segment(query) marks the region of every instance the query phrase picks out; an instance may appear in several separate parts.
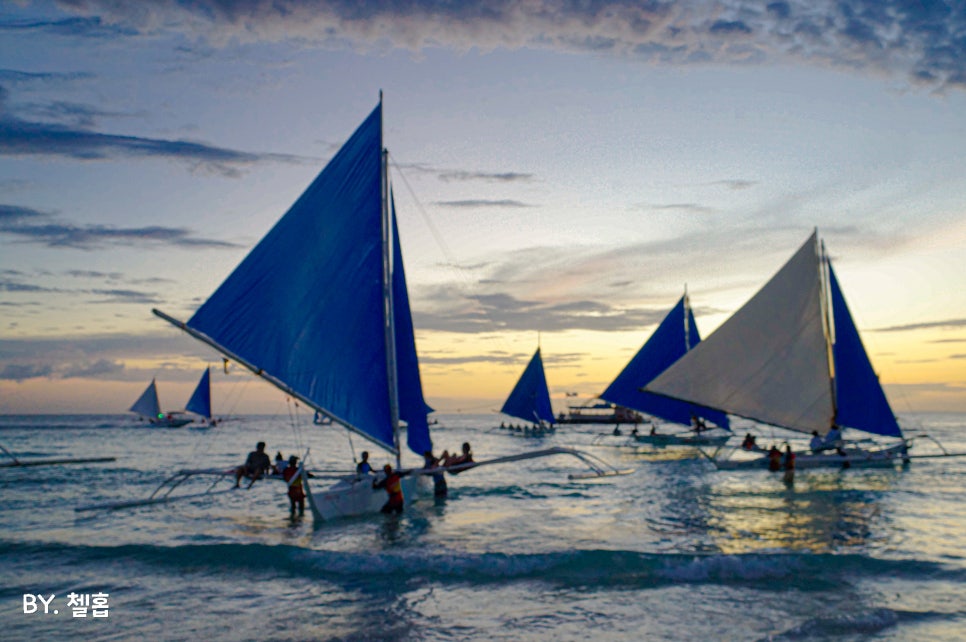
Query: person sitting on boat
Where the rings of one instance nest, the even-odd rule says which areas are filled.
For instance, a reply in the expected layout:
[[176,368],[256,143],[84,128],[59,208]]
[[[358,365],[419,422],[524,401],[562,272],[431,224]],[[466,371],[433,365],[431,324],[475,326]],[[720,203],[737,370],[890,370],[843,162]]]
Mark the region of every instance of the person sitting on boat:
[[809,443],[809,448],[814,452],[818,452],[823,450],[824,442],[823,438],[819,434],[817,430],[812,432],[812,437]]
[[[448,491],[444,471],[438,471],[432,474],[432,478],[434,483],[434,497],[447,497]],[[439,468],[440,463],[440,459],[434,457],[431,451],[424,452],[424,468],[431,469]]]
[[273,474],[282,476],[285,470],[289,463],[285,460],[280,451],[277,451],[274,464],[273,470]]
[[369,461],[369,452],[364,450],[361,454],[361,459],[356,466],[356,472],[359,477],[370,474],[374,471]]
[[[462,445],[462,454],[448,457],[444,462],[444,466],[449,467],[473,463],[473,458],[469,442],[464,442]],[[458,470],[456,471],[451,471],[452,475],[462,471]]]
[[776,445],[772,445],[768,453],[768,467],[770,471],[777,471],[781,470],[782,462],[782,454]]
[[837,424],[833,423],[832,426],[826,435],[819,450],[834,450],[839,454],[844,456],[845,452],[842,448],[842,433],[841,429]]
[[302,480],[301,469],[298,465],[298,456],[292,455],[289,459],[282,475],[288,486],[288,496],[290,500],[290,513],[294,518],[297,506],[299,516],[304,515],[305,495]]
[[741,445],[742,449],[750,451],[754,451],[759,449],[756,443],[756,437],[750,433],[746,433],[746,435]]
[[383,469],[384,477],[378,480],[374,480],[372,485],[373,489],[384,488],[388,495],[388,499],[381,509],[381,512],[386,514],[394,512],[398,514],[402,514],[404,507],[404,497],[402,491],[401,478],[409,474],[410,471],[394,471],[390,465],[386,464]]
[[704,420],[696,415],[692,415],[693,430],[697,433],[707,430],[707,426]]
[[244,464],[235,470],[236,480],[235,488],[238,488],[242,477],[247,477],[251,478],[251,482],[248,487],[250,488],[253,483],[271,470],[272,465],[268,455],[265,452],[265,442],[258,442],[255,451],[250,452]]

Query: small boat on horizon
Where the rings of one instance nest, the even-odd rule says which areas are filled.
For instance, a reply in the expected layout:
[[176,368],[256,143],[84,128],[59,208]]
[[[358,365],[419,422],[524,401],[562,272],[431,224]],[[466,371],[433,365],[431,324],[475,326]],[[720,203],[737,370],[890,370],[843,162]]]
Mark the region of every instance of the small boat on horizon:
[[185,417],[183,412],[177,411],[162,412],[157,391],[156,380],[153,378],[149,385],[130,408],[129,411],[137,413],[142,421],[146,421],[151,427],[164,428],[173,428],[185,426],[193,420],[189,417]]

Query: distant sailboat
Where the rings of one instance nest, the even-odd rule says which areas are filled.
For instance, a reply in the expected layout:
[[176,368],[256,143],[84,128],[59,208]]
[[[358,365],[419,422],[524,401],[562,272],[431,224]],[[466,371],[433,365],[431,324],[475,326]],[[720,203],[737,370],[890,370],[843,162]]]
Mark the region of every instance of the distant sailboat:
[[162,412],[160,405],[155,378],[149,385],[129,410],[136,413],[153,427],[163,428],[167,427],[171,428],[184,426],[192,421],[178,412]]
[[210,369],[206,368],[193,393],[185,407],[186,411],[191,412],[201,417],[210,425],[214,424],[212,413],[210,382]]
[[500,412],[540,426],[553,426],[555,419],[551,404],[548,386],[545,375],[540,349],[538,348],[502,407]]
[[[840,452],[798,453],[796,467],[887,464],[905,458],[908,446],[865,351],[828,258],[815,231],[783,268],[750,300],[710,336],[648,384],[647,391],[798,432],[826,434],[834,425],[901,440],[895,444],[869,449],[853,445],[843,447]],[[719,467],[765,466],[764,456],[749,460],[715,460]]]
[[639,442],[660,445],[719,445],[727,442],[731,434],[708,434],[703,431],[693,431],[698,418],[710,421],[720,428],[729,430],[729,420],[725,413],[678,400],[647,392],[641,389],[701,342],[700,337],[691,308],[688,295],[684,294],[637,353],[601,395],[604,400],[634,409],[660,419],[692,428],[692,430],[673,434],[659,433],[655,430],[650,434],[636,434],[635,439]]

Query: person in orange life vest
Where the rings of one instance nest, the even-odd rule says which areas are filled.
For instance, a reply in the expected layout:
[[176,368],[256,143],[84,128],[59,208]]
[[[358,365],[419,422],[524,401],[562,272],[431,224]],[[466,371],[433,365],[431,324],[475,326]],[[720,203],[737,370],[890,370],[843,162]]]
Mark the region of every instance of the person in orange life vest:
[[777,471],[781,469],[781,462],[782,456],[780,450],[774,445],[772,445],[768,453],[768,466],[770,471]]
[[282,474],[284,479],[288,485],[288,496],[290,500],[290,514],[294,517],[297,506],[299,516],[304,515],[305,495],[302,482],[301,469],[298,465],[298,457],[293,455],[288,459],[288,465],[284,470]]
[[791,449],[790,445],[786,444],[786,450],[782,460],[782,464],[784,471],[784,479],[785,483],[791,483],[794,481],[795,459],[795,454]]
[[381,513],[389,513],[394,512],[398,514],[402,513],[404,506],[404,497],[402,491],[401,478],[409,474],[409,471],[393,471],[391,465],[385,464],[383,471],[385,475],[383,479],[373,482],[373,489],[384,488],[388,495],[388,499],[381,509]]

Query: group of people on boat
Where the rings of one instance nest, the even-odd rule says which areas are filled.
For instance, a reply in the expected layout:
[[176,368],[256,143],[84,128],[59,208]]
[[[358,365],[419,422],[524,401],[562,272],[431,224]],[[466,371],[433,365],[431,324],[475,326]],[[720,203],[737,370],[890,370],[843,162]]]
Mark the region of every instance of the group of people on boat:
[[520,424],[507,424],[503,421],[498,428],[518,432],[538,434],[555,432],[555,427],[551,424],[546,425],[542,424],[534,424],[530,425]]
[[[244,463],[233,471],[236,479],[235,488],[239,488],[242,477],[250,479],[249,488],[258,480],[269,475],[282,477],[288,485],[287,493],[290,501],[290,514],[294,517],[297,511],[299,516],[303,516],[306,495],[302,484],[302,470],[297,456],[293,455],[286,460],[279,450],[276,454],[274,466],[265,450],[266,444],[261,441],[256,444],[256,449],[250,452]],[[430,450],[424,453],[424,469],[440,469],[432,475],[434,482],[434,496],[445,497],[448,491],[444,474],[447,470],[456,475],[474,462],[470,442],[464,442],[459,453],[450,454],[446,449],[437,459]],[[390,463],[383,466],[382,475],[373,480],[372,487],[376,489],[385,489],[388,496],[387,501],[381,509],[383,513],[401,513],[404,506],[401,479],[414,471],[408,470],[394,470]],[[368,451],[362,451],[360,460],[356,465],[356,478],[360,479],[374,473]]]
[[245,477],[249,479],[248,489],[258,480],[266,476],[280,476],[286,481],[288,488],[287,492],[290,502],[290,512],[293,517],[297,511],[299,516],[304,515],[305,494],[302,482],[301,468],[298,463],[300,458],[292,454],[286,461],[279,450],[276,454],[274,465],[265,451],[266,443],[261,441],[256,444],[256,449],[248,454],[245,463],[235,469],[235,488],[239,488],[241,479]]
[[[474,463],[470,442],[463,442],[460,454],[450,454],[445,449],[438,458],[430,451],[424,452],[424,469],[430,470],[439,468],[438,472],[431,473],[434,484],[434,496],[440,498],[447,496],[448,490],[445,478],[445,472],[452,467],[458,467],[458,470],[448,470],[453,474],[458,474],[466,465]],[[380,510],[384,513],[401,513],[404,506],[404,497],[402,492],[401,479],[414,471],[408,470],[394,470],[389,463],[383,466],[383,475],[374,480],[372,485],[373,489],[385,489],[388,495],[387,501]],[[356,475],[358,479],[374,473],[367,451],[362,451],[360,460],[356,466]]]

